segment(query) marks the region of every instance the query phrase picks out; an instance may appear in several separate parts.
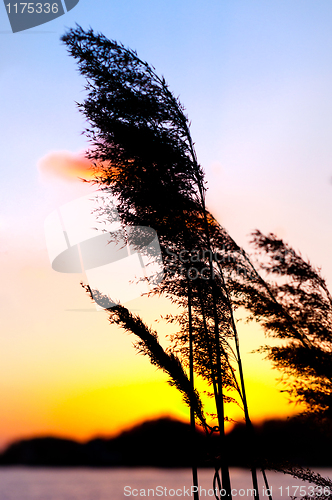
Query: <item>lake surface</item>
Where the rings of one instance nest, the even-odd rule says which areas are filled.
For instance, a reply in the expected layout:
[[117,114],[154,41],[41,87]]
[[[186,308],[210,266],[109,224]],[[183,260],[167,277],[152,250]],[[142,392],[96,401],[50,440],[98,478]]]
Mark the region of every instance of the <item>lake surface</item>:
[[[130,469],[126,468],[100,469],[50,469],[14,467],[0,468],[0,500],[119,500],[141,498],[159,498],[163,499],[178,498],[182,499],[193,498],[190,491],[191,485],[191,471],[187,469]],[[309,486],[313,486],[283,474],[267,472],[269,482],[272,488],[273,500],[285,500],[295,494],[299,498],[305,494],[310,493]],[[250,472],[242,469],[231,469],[231,479],[234,490],[233,499],[253,498],[251,493]],[[213,470],[203,469],[199,472],[199,482],[202,489],[200,500],[215,498],[212,489]],[[262,494],[263,479],[259,476],[260,500],[268,500],[268,494]],[[315,470],[325,477],[332,477],[332,469]],[[302,485],[302,490],[295,491],[296,487]],[[321,499],[325,500],[323,491]]]

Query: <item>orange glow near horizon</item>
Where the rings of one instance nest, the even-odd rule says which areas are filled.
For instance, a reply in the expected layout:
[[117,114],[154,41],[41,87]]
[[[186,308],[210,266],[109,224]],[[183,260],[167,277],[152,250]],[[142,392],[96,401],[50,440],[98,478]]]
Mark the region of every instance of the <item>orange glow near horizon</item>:
[[[189,411],[176,389],[167,385],[167,377],[150,364],[147,358],[137,354],[131,345],[135,339],[109,323],[106,312],[96,312],[95,307],[79,285],[84,276],[56,273],[50,266],[45,243],[32,251],[19,246],[15,252],[7,252],[0,263],[2,277],[12,290],[12,301],[7,304],[3,321],[2,352],[0,367],[2,414],[0,444],[4,445],[18,439],[44,435],[60,436],[84,441],[99,435],[114,435],[143,421],[166,416],[189,421]],[[286,395],[279,392],[281,387],[276,384],[277,371],[271,369],[270,363],[263,360],[261,355],[251,353],[267,341],[259,326],[239,323],[240,348],[242,353],[250,415],[254,422],[275,418],[285,418],[299,411],[297,407],[288,404]],[[68,152],[54,152],[41,159],[39,165],[40,172],[57,177],[66,183],[86,175],[90,167],[88,160]],[[144,321],[158,331],[163,345],[167,346],[167,334],[173,333],[174,326],[164,322],[154,323],[160,314],[166,315],[174,310],[168,301],[154,297],[144,297],[130,302],[130,309],[143,317]],[[237,422],[244,418],[240,409],[233,405],[226,409],[226,415]],[[212,401],[204,397],[207,413],[215,413]],[[51,187],[59,199],[64,194],[55,182]],[[233,424],[227,422],[226,429],[230,430]],[[76,183],[70,191],[75,196]]]
[[[32,388],[28,399],[23,393],[17,394],[15,400],[4,393],[3,404],[11,407],[11,414],[5,413],[2,418],[1,442],[6,444],[18,439],[49,435],[85,441],[98,436],[113,436],[145,421],[163,417],[169,417],[189,422],[189,410],[182,401],[180,394],[166,383],[165,376],[157,377],[164,380],[105,387],[85,388],[83,384],[75,389],[69,387],[49,393],[46,388],[36,391]],[[247,384],[250,413],[253,423],[260,423],[265,420],[279,418],[284,419],[296,413],[295,408],[291,408],[284,397],[271,385],[252,380],[248,376]],[[243,415],[239,409],[228,409],[226,405],[226,415],[237,422],[243,422]],[[226,431],[232,430],[233,422],[226,422]],[[215,411],[209,401],[205,408],[209,411]]]
[[[27,352],[23,344],[24,354],[31,359],[15,371],[15,377],[2,391],[2,425],[0,441],[3,445],[18,439],[49,435],[85,441],[98,436],[113,436],[144,421],[167,416],[189,422],[189,411],[178,391],[167,383],[167,376],[151,365],[146,357],[137,354],[132,346],[133,336],[125,334],[117,327],[108,325],[107,313],[81,314],[83,318],[61,311],[62,300],[54,305],[58,308],[61,324],[67,316],[65,336],[57,335],[57,324],[50,327],[47,338],[39,338],[39,352]],[[258,331],[253,339],[253,330],[249,327],[242,330],[242,353],[250,415],[255,424],[267,419],[286,418],[298,412],[299,408],[290,405],[274,379],[278,374],[259,354],[250,354],[251,348],[262,341],[262,333]],[[243,422],[243,413],[236,405],[226,405],[226,415],[236,422]],[[215,413],[213,400],[203,397],[206,412]],[[203,383],[196,381],[197,388],[201,391],[208,389]],[[234,424],[226,422],[226,431],[230,431]],[[156,299],[152,299],[152,305],[156,307]],[[91,305],[87,299],[84,307]],[[77,287],[69,286],[71,292]],[[45,354],[50,358],[44,359]]]
[[[42,255],[37,254],[31,267],[22,261],[22,268],[16,268],[17,257],[9,257],[2,277],[9,276],[15,284],[20,278],[20,293],[25,299],[20,305],[20,315],[17,315],[17,304],[7,311],[10,321],[3,325],[5,334],[2,340],[2,351],[7,353],[2,359],[0,370],[2,409],[2,422],[0,436],[0,444],[4,445],[18,439],[44,435],[51,435],[84,441],[99,435],[114,435],[146,420],[167,416],[189,421],[189,412],[178,391],[167,384],[167,376],[150,364],[147,357],[137,354],[132,344],[136,339],[108,322],[107,312],[97,312],[94,305],[79,284],[84,276],[56,273],[48,266],[46,248]],[[250,415],[254,422],[275,418],[286,418],[300,409],[288,404],[286,396],[280,392],[281,386],[276,385],[276,377],[280,374],[259,354],[251,352],[266,342],[263,332],[257,325],[239,325],[240,347],[242,355]],[[165,322],[155,323],[160,313],[165,315],[173,310],[168,301],[154,296],[132,300],[129,306],[132,311],[142,316],[145,322],[157,330],[163,345],[167,346],[167,335],[173,332],[174,326]],[[243,421],[241,410],[233,404],[226,408],[226,416],[237,421]],[[19,343],[15,343],[16,333],[22,329],[20,317],[25,317],[25,328]],[[204,398],[207,413],[214,413],[213,400]],[[196,381],[198,389],[207,390],[200,382]],[[233,424],[227,423],[226,430],[230,430]]]
[[[49,435],[86,441],[97,436],[113,436],[145,421],[163,417],[169,417],[189,422],[189,410],[183,402],[180,394],[166,383],[166,377],[159,374],[155,378],[160,380],[106,387],[98,386],[87,388],[83,385],[74,389],[69,387],[48,392],[49,388],[30,389],[30,395],[17,394],[15,400],[8,394],[3,396],[3,404],[11,406],[11,415],[5,414],[2,420],[2,442],[6,444],[18,439]],[[251,417],[255,424],[267,419],[286,418],[296,413],[294,408],[290,408],[285,398],[271,385],[250,380],[250,375],[247,379],[248,398]],[[243,422],[243,415],[239,409],[225,407],[227,416],[237,422]],[[234,424],[227,421],[225,431],[230,431]],[[209,400],[206,406],[207,410],[213,412],[213,407]]]

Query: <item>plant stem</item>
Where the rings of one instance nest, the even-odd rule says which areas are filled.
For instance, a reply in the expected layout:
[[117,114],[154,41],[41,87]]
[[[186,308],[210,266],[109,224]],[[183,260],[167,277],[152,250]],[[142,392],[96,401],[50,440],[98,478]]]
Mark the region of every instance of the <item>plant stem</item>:
[[[190,422],[192,438],[192,446],[193,450],[192,457],[192,471],[194,491],[194,500],[199,500],[198,485],[197,461],[196,438],[195,417],[194,406],[191,400],[190,405]],[[192,386],[192,391],[194,394],[194,372],[193,349],[193,334],[192,321],[191,298],[191,288],[189,278],[188,280],[188,302],[189,336],[189,379]]]

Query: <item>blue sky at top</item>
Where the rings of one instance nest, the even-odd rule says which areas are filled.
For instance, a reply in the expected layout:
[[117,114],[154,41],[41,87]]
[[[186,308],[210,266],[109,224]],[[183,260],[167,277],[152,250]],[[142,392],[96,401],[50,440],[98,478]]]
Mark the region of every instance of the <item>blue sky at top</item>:
[[158,1],[91,2],[82,0],[71,12],[48,24],[15,35],[8,33],[9,25],[3,6],[0,27],[2,119],[1,127],[3,168],[7,172],[2,181],[7,206],[16,213],[23,198],[31,206],[42,202],[43,195],[37,179],[36,161],[50,150],[65,149],[76,151],[85,147],[85,139],[79,135],[84,125],[73,101],[83,99],[83,79],[77,74],[74,61],[69,58],[58,39],[67,27],[77,22],[86,28],[90,26],[136,50],[140,56],[155,66],[158,72],[164,74],[174,93],[180,96],[192,121],[192,131],[199,157],[210,179],[210,164],[221,163],[227,191],[248,190],[255,196],[264,191],[274,198],[274,189],[285,192],[286,201],[297,197],[296,186],[302,191],[317,181],[316,175],[322,175],[322,189],[328,182],[327,160],[331,127],[331,100],[330,96],[332,44],[331,20],[332,6],[329,1],[210,1]]

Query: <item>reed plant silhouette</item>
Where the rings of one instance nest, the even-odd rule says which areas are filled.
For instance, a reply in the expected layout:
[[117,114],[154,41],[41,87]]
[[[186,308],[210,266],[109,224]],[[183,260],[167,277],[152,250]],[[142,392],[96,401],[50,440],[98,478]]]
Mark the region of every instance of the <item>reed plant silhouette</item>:
[[[298,418],[305,417],[313,417],[316,424],[332,422],[332,297],[321,271],[306,260],[288,244],[273,234],[264,235],[257,229],[252,234],[251,242],[256,252],[256,264],[253,266],[252,258],[228,236],[231,241],[226,253],[223,268],[231,302],[234,308],[245,308],[248,313],[247,320],[253,320],[263,326],[267,337],[279,340],[279,345],[263,345],[258,351],[264,354],[282,374],[280,381],[283,385],[283,392],[288,393],[290,402],[301,405],[302,411]],[[332,482],[316,473],[295,464],[283,463],[274,463],[270,461],[264,467],[316,484],[317,487],[329,490],[326,498],[332,498]],[[322,497],[319,491],[312,494],[311,499]]]
[[247,309],[251,318],[261,324],[268,336],[280,340],[282,344],[273,346],[265,345],[260,349],[282,374],[281,381],[292,402],[301,404],[305,413],[315,414],[319,418],[331,418],[332,414],[332,297],[325,280],[321,274],[321,270],[316,268],[289,245],[271,233],[267,236],[256,230],[252,235],[252,243],[257,253],[258,263],[255,269],[249,259],[242,250],[241,272],[229,282],[234,303]]
[[[181,313],[176,317],[167,317],[171,321],[178,322],[179,330],[173,338],[173,346],[167,352],[161,347],[156,334],[147,327],[142,320],[120,305],[109,310],[110,320],[138,337],[138,349],[149,356],[151,362],[168,373],[172,383],[180,390],[189,406],[194,441],[196,419],[201,423],[207,433],[218,432],[220,441],[215,463],[214,485],[225,490],[227,498],[231,499],[231,486],[227,455],[224,440],[225,402],[234,401],[234,394],[239,396],[248,430],[252,434],[234,312],[233,297],[235,290],[232,279],[226,278],[224,256],[242,254],[240,249],[206,209],[205,200],[206,188],[203,171],[197,160],[190,132],[188,119],[180,102],[170,91],[164,78],[158,76],[153,67],[140,59],[135,52],[90,30],[85,31],[79,26],[68,31],[62,38],[70,54],[77,60],[80,73],[86,77],[87,98],[79,106],[88,123],[85,133],[92,145],[86,156],[93,162],[95,175],[94,181],[101,189],[109,188],[117,199],[117,207],[122,223],[128,226],[148,226],[157,231],[164,263],[164,278],[155,292],[168,298],[180,307]],[[211,387],[215,403],[218,425],[208,425],[199,395],[195,387],[195,380],[200,375]],[[251,467],[255,497],[259,499],[256,464],[253,456]],[[193,462],[193,484],[198,487],[197,466]]]

